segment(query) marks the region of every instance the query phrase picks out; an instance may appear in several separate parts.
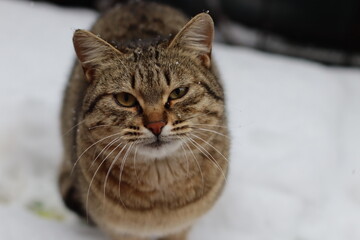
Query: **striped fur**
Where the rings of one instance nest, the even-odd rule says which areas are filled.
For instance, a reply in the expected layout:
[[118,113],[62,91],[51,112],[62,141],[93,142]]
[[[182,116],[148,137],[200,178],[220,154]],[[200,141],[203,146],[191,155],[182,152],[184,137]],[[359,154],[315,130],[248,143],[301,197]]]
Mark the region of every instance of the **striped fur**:
[[[173,240],[185,240],[189,229],[196,220],[211,208],[220,194],[227,176],[229,143],[224,103],[224,93],[211,57],[211,48],[213,37],[213,23],[209,14],[201,13],[188,22],[180,12],[168,7],[152,3],[136,2],[116,7],[98,19],[91,31],[77,30],[74,34],[74,47],[79,60],[75,66],[66,90],[62,112],[62,126],[64,149],[64,158],[59,180],[61,192],[68,207],[91,220],[114,240],[148,240],[152,239]],[[120,104],[117,97],[124,92],[133,95],[139,104],[129,107]],[[170,98],[172,92],[179,88],[184,89],[185,95],[177,99]],[[161,127],[161,132],[157,137],[149,125]]]

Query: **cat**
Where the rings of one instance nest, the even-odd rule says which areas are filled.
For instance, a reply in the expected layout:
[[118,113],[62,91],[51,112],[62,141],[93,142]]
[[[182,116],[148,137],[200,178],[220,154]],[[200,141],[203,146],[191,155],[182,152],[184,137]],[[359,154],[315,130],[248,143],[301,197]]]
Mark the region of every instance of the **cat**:
[[208,13],[200,13],[189,21],[180,11],[156,3],[134,2],[114,7],[97,20],[90,32],[85,30],[76,30],[73,37],[74,48],[78,59],[66,88],[61,117],[64,149],[64,155],[59,178],[60,191],[67,206],[99,227],[113,240],[185,240],[192,225],[213,206],[221,193],[226,181],[230,141],[228,132],[223,88],[211,55],[214,30],[213,20]]

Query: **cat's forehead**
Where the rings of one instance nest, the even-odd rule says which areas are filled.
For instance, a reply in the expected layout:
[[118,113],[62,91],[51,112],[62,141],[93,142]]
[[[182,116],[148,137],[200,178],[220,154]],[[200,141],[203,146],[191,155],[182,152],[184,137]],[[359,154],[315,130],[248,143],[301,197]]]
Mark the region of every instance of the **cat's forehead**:
[[130,57],[133,62],[137,64],[152,63],[159,62],[167,52],[163,45],[153,45],[155,46],[139,47],[138,47],[134,49],[130,52]]
[[165,73],[167,71],[164,67],[160,65],[155,62],[147,61],[141,61],[136,66],[134,70],[133,77],[131,81],[132,88],[141,95],[144,101],[151,103],[155,103],[162,100],[163,95],[167,87]]

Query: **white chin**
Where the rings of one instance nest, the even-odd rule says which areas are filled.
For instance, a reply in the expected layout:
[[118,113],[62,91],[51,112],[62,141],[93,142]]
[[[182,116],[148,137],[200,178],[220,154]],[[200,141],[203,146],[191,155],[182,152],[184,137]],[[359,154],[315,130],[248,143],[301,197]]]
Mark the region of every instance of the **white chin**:
[[181,146],[181,142],[179,141],[174,141],[170,142],[166,142],[162,143],[158,146],[149,144],[140,146],[138,147],[137,154],[150,159],[158,159],[165,158],[165,157],[177,155],[175,151],[179,151]]

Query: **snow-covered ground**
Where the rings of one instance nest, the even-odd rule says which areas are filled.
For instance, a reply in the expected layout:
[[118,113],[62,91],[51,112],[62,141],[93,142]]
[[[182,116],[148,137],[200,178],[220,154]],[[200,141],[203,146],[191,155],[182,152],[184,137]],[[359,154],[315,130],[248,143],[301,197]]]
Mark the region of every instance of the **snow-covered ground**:
[[[311,62],[262,53],[239,47],[231,47],[217,44],[214,51],[227,91],[228,109],[233,140],[231,156],[231,172],[226,190],[215,208],[199,222],[192,232],[190,240],[200,239],[215,240],[360,240],[360,70],[324,66]],[[59,129],[59,109],[63,89],[74,59],[71,39],[73,31],[78,28],[88,28],[96,17],[95,13],[83,10],[62,9],[51,5],[27,2],[1,0],[0,5],[0,145],[0,240],[61,240],[65,239],[84,240],[98,240],[105,239],[101,232],[86,225],[65,209],[60,200],[56,184],[57,168],[61,158],[61,147]]]

